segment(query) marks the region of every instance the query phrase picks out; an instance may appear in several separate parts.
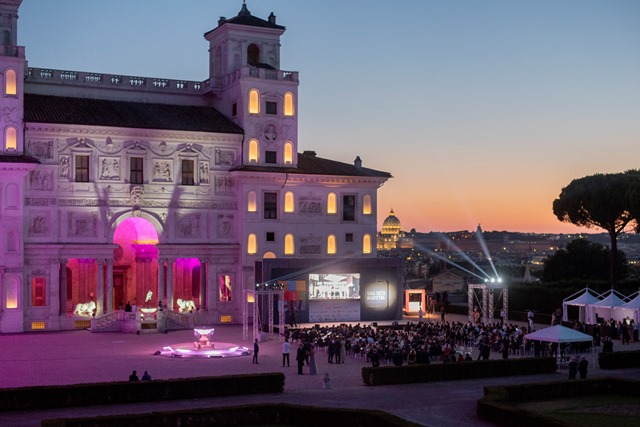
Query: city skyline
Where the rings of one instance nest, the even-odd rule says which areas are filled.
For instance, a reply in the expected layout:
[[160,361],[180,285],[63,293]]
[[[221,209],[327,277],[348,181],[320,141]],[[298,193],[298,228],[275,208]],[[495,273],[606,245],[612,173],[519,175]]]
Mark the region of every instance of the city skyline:
[[[315,150],[319,156],[350,163],[359,155],[365,167],[387,171],[395,176],[378,191],[378,229],[393,208],[407,231],[413,228],[421,232],[471,230],[481,223],[483,229],[547,233],[602,232],[559,222],[552,213],[552,202],[572,179],[597,173],[612,173],[638,168],[640,119],[640,3],[632,0],[608,2],[585,0],[514,2],[492,0],[449,2],[427,1],[384,2],[304,2],[289,0],[249,0],[246,5],[253,15],[265,19],[272,11],[287,29],[282,39],[281,69],[300,72],[299,117],[299,150]],[[24,0],[20,10],[18,44],[25,46],[29,66],[46,68],[204,81],[208,74],[208,47],[202,35],[216,26],[219,16],[234,17],[243,5],[239,0],[220,1],[190,0],[177,7],[169,0],[101,1],[93,0]]]

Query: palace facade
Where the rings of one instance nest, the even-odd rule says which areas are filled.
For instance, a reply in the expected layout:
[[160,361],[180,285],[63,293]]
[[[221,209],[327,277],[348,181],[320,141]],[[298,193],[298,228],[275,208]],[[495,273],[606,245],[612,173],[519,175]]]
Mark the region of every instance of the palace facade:
[[235,18],[220,18],[215,28],[203,34],[208,43],[209,70],[206,80],[194,81],[27,67],[25,48],[17,45],[19,0],[0,0],[0,77],[1,95],[0,176],[0,332],[49,331],[86,327],[87,320],[116,312],[128,303],[143,307],[166,306],[170,312],[194,306],[203,324],[242,323],[243,291],[256,288],[256,262],[268,258],[376,258],[376,223],[377,189],[391,177],[389,173],[363,167],[360,157],[348,164],[318,157],[313,151],[298,152],[298,72],[280,70],[280,38],[285,30],[272,14],[265,20],[252,15],[245,4]]

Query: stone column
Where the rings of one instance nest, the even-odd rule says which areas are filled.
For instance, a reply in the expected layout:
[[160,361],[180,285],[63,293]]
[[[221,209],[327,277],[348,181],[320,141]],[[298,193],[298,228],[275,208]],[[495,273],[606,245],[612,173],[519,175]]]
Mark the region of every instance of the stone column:
[[60,289],[59,296],[59,315],[66,315],[67,311],[66,305],[67,303],[67,265],[68,259],[60,259],[59,262],[60,269],[59,274],[59,285]]
[[51,320],[59,318],[61,301],[60,294],[60,261],[57,259],[49,259],[49,277],[50,283],[47,284],[47,292],[50,292],[49,298],[50,308],[50,316]]
[[113,259],[107,259],[106,262],[107,266],[106,273],[106,302],[107,302],[106,306],[105,313],[109,313],[113,311]]
[[208,270],[207,272],[208,266],[208,259],[204,258],[199,260],[200,264],[200,291],[199,293],[200,297],[199,306],[201,310],[208,310],[207,298],[207,294]]
[[97,269],[97,274],[96,297],[96,309],[95,316],[101,316],[104,312],[104,259],[99,258],[96,259]]
[[158,287],[157,292],[158,302],[165,304],[164,297],[165,299],[165,283],[164,264],[166,260],[162,258],[158,258]]
[[167,301],[167,306],[169,310],[174,310],[174,294],[173,290],[174,282],[174,274],[173,270],[175,262],[175,259],[167,259],[167,293],[166,297]]

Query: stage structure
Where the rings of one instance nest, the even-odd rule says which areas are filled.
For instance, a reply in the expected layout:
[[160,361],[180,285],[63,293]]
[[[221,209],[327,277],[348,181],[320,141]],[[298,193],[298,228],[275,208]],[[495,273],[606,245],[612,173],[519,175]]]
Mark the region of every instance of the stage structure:
[[256,284],[256,291],[244,290],[243,317],[243,338],[245,341],[248,337],[249,309],[249,304],[253,302],[253,307],[252,314],[253,318],[252,327],[252,341],[257,338],[261,341],[263,329],[263,320],[266,312],[268,336],[271,337],[276,334],[275,329],[275,321],[274,310],[275,302],[277,302],[278,316],[278,330],[277,334],[280,340],[284,339],[284,290],[282,284],[278,283],[267,283],[263,284]]
[[[502,307],[507,314],[508,312],[508,289],[507,284],[499,282],[490,282],[482,284],[468,284],[468,313],[469,321],[473,322],[473,312],[475,307],[480,307],[482,314],[482,322],[486,324],[493,321],[493,315],[496,309],[499,305],[500,299],[502,299]],[[481,301],[475,291],[479,290],[482,292]],[[496,298],[496,293],[498,294]]]

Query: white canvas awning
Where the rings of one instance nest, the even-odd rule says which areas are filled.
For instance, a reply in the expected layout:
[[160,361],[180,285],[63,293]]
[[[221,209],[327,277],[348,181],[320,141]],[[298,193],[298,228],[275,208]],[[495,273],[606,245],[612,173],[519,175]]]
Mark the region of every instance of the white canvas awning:
[[589,335],[573,329],[560,325],[556,325],[549,327],[524,335],[526,339],[539,341],[561,343],[584,342],[593,342],[593,337]]
[[571,305],[580,307],[578,320],[584,323],[591,324],[595,324],[595,316],[593,310],[586,310],[588,306],[600,301],[600,295],[591,290],[588,287],[583,290],[575,293],[567,298],[563,301],[563,321],[568,321],[568,312],[567,307]]

